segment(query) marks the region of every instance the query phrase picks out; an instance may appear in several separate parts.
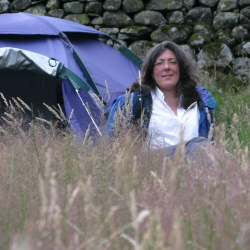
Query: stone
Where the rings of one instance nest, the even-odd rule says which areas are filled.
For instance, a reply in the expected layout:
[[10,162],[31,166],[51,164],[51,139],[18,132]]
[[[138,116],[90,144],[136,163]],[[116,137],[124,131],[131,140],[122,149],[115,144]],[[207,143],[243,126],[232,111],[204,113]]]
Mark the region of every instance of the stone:
[[194,61],[196,61],[196,55],[195,50],[188,45],[187,44],[184,44],[180,45],[182,49],[183,49],[187,56],[189,58]]
[[151,33],[151,37],[152,41],[159,42],[161,42],[165,40],[169,40],[174,42],[178,44],[185,43],[191,34],[192,32],[192,27],[187,25],[167,25],[159,27],[157,30],[156,30]]
[[195,22],[205,23],[206,25],[211,26],[212,22],[212,13],[210,8],[204,7],[195,7],[188,11],[185,18],[185,22],[188,24],[191,24]]
[[59,0],[48,0],[45,6],[46,6],[46,9],[50,10],[54,9],[58,9],[60,5]]
[[54,17],[59,18],[63,18],[64,14],[64,10],[62,9],[53,9],[48,11],[48,15]]
[[197,49],[201,49],[204,45],[210,43],[211,41],[211,39],[206,35],[202,33],[196,33],[192,34],[189,38],[187,42],[191,47],[197,50]]
[[24,12],[32,14],[41,15],[45,15],[47,12],[45,6],[42,4],[38,4],[36,5],[31,7],[25,10]]
[[246,41],[248,42],[243,42],[239,44],[231,50],[233,51],[233,52],[236,57],[250,57],[250,41]]
[[250,66],[250,58],[242,57],[237,57],[239,58],[235,58],[235,60],[233,62],[232,71],[235,76],[243,82],[243,84],[248,85],[250,84],[250,76],[249,72]]
[[250,30],[250,19],[249,19],[243,15],[241,14],[239,14],[239,24],[243,26],[245,28],[249,30]]
[[166,23],[166,19],[164,17],[160,12],[152,11],[142,11],[140,12],[134,16],[134,24],[137,25],[141,25],[146,26],[144,25],[151,27],[158,27]]
[[101,14],[103,13],[103,9],[102,4],[101,2],[88,2],[90,3],[86,3],[85,8],[85,13],[90,13]]
[[174,12],[170,12],[167,16],[167,20],[169,24],[182,24],[184,21],[184,16],[183,12],[179,11],[172,11]]
[[134,24],[133,20],[124,12],[122,11],[110,12],[112,11],[105,11],[103,15],[103,17],[104,25],[108,27],[114,27],[121,28],[132,25]]
[[250,18],[250,6],[249,6],[247,7],[246,7],[242,9],[241,8],[241,12],[239,12],[247,18]]
[[124,28],[123,27],[120,31],[120,33],[125,34],[137,39],[143,39],[149,35],[152,31],[152,29],[148,27],[144,26],[139,26],[133,25],[135,26],[128,26]]
[[86,25],[90,24],[90,20],[87,14],[70,14],[66,16],[65,15],[64,19],[68,20],[81,24]]
[[103,25],[103,18],[100,16],[93,18],[91,22],[92,25]]
[[108,11],[115,11],[119,10],[122,3],[122,0],[105,0],[104,5],[103,3],[103,8]]
[[238,2],[234,0],[220,0],[218,5],[217,7],[217,11],[219,12],[223,12],[232,11],[236,9],[237,9],[238,5]]
[[223,29],[227,29],[227,28],[231,29],[238,25],[239,17],[240,13],[228,12],[220,12],[215,16],[213,20],[213,24],[212,25],[215,30]]
[[250,5],[250,0],[239,0],[239,3],[240,7],[245,7]]
[[220,0],[199,0],[198,2],[202,4],[203,5],[210,7],[212,7],[216,6],[219,1]]
[[244,43],[242,47],[243,49],[243,53],[242,54],[247,56],[250,57],[250,41],[245,43]]
[[144,4],[142,0],[123,0],[122,7],[123,11],[125,11],[127,13],[134,13],[142,11],[144,8]]
[[117,36],[119,33],[119,29],[117,28],[100,28],[100,31],[104,33],[109,35],[110,36]]
[[64,8],[65,13],[76,14],[81,14],[83,12],[84,8],[84,4],[77,1],[73,1],[75,2],[68,2],[63,5],[63,10]]
[[113,48],[114,48],[118,50],[119,50],[119,51],[124,49],[124,47],[127,48],[128,46],[126,42],[126,41],[121,40],[117,39],[115,43],[114,41]]
[[193,26],[193,33],[202,33],[209,37],[210,39],[214,39],[214,35],[213,31],[211,27],[203,23],[194,23]]
[[197,55],[198,64],[199,68],[204,69],[218,68],[224,70],[229,67],[230,67],[230,63],[234,60],[234,57],[232,52],[228,46],[222,43],[214,42],[213,42],[204,46],[201,50]]
[[183,0],[184,8],[187,10],[189,10],[194,7],[195,3],[195,0]]
[[16,10],[23,10],[27,8],[31,5],[31,0],[14,0],[12,3],[13,8]]
[[3,13],[7,12],[10,8],[11,7],[11,3],[7,0],[1,0],[0,3],[0,14]]
[[232,30],[232,37],[234,37],[237,43],[244,41],[245,41],[250,38],[250,35],[248,30],[243,27],[243,26],[240,25],[235,27]]
[[230,47],[233,47],[234,46],[236,42],[234,37],[232,37],[231,32],[231,30],[229,29],[221,29],[217,31],[215,35],[215,40],[221,43],[223,43]]
[[160,11],[162,12],[178,10],[182,9],[184,5],[182,0],[149,0],[145,5],[145,9],[148,10]]
[[148,51],[155,45],[157,44],[151,41],[145,40],[138,40],[140,41],[136,41],[130,44],[128,48],[133,52],[139,57],[143,60],[145,57]]

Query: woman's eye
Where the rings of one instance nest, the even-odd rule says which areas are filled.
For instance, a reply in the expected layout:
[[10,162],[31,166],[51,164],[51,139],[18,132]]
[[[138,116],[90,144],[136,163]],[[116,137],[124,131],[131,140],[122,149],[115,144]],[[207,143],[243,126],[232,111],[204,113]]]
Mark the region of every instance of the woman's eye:
[[177,65],[175,64],[179,63],[175,60],[171,60],[170,59],[169,64],[173,65]]
[[156,61],[155,66],[161,66],[165,64],[165,62],[163,61],[159,62],[157,62]]

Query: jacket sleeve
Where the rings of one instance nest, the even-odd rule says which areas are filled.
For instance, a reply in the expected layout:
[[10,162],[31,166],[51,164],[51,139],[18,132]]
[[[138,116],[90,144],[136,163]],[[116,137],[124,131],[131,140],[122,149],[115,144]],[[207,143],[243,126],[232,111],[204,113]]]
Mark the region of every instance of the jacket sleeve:
[[133,115],[135,111],[134,111],[136,104],[136,100],[134,92],[129,94],[127,96],[127,94],[119,96],[114,102],[111,108],[107,121],[105,129],[105,134],[109,136],[114,134],[115,132],[115,124],[118,112],[119,112],[120,109],[122,113],[124,117],[125,119],[126,117],[126,110],[125,105],[128,105],[128,103],[131,99],[130,100],[131,96],[133,98],[132,109],[132,113]]
[[[214,124],[214,120],[213,109],[210,109],[206,107],[204,107],[200,112],[200,117],[199,132],[199,136],[207,138],[209,137],[210,130],[213,129]],[[214,139],[214,133],[213,131],[212,138],[212,142]]]
[[[218,105],[217,102],[211,93],[203,87],[199,86],[197,86],[197,90],[199,91],[201,98],[202,101],[204,105],[200,112],[199,134],[199,136],[200,136],[208,138],[209,134],[211,129],[213,129],[214,123],[214,115],[213,113],[214,109],[218,109]],[[214,132],[211,139],[214,140]]]

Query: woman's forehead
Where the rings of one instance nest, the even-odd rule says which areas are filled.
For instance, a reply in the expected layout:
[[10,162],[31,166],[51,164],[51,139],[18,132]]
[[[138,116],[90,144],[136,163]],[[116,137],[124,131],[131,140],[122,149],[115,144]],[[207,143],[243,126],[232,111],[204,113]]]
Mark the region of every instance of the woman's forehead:
[[161,53],[156,57],[156,61],[158,59],[169,59],[173,58],[176,59],[176,55],[175,54],[172,50],[168,49],[167,49]]

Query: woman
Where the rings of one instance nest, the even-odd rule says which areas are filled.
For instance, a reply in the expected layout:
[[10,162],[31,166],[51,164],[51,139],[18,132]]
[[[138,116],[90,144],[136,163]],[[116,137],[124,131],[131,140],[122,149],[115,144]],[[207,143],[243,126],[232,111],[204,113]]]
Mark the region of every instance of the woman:
[[124,95],[117,98],[114,103],[110,112],[107,124],[107,130],[108,134],[116,134],[121,127],[116,125],[118,110],[123,109],[123,115],[129,114],[125,109],[130,100],[132,100],[132,114],[127,124],[134,124],[142,132],[146,129],[146,133],[142,133],[145,137],[151,148],[156,149],[164,148],[168,156],[174,153],[182,138],[184,141],[187,154],[192,155],[196,152],[198,147],[205,147],[210,144],[209,135],[210,130],[213,123],[213,110],[217,107],[217,103],[211,94],[204,88],[197,85],[198,81],[198,77],[196,73],[196,68],[179,45],[169,41],[165,41],[153,47],[147,54],[142,66],[141,75],[137,82],[133,84],[129,90],[129,95]]

